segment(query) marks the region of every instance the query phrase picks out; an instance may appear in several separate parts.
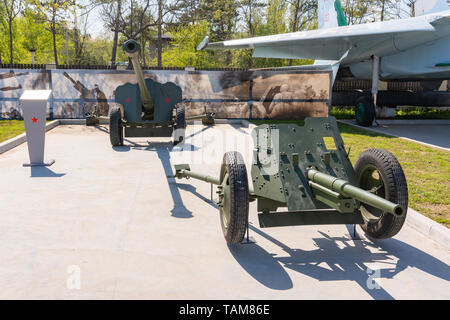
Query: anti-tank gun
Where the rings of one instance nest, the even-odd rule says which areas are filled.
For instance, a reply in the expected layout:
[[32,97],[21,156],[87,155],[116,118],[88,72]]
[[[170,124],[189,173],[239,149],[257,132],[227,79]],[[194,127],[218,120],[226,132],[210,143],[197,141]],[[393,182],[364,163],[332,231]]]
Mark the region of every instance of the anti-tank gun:
[[193,178],[217,185],[219,199],[220,219],[224,236],[228,243],[234,244],[242,241],[248,226],[249,202],[256,201],[259,223],[261,228],[304,225],[349,224],[359,224],[367,235],[373,238],[390,238],[399,232],[405,220],[408,206],[408,193],[406,180],[402,169],[396,158],[386,150],[372,149],[362,153],[353,167],[350,161],[337,126],[336,118],[331,117],[326,118],[306,118],[304,127],[293,124],[267,124],[256,127],[252,133],[254,141],[253,161],[251,167],[251,186],[248,180],[246,165],[241,154],[237,152],[229,152],[224,155],[218,178],[191,171],[188,164],[175,165],[176,177],[180,179],[185,178]]

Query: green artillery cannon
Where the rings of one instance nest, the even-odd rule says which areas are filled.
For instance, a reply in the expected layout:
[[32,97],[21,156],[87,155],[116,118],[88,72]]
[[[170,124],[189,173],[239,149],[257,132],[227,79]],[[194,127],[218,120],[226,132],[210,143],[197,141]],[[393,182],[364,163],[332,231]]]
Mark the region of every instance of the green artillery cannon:
[[189,118],[185,118],[185,109],[182,103],[182,89],[174,83],[170,82],[161,84],[149,78],[145,79],[143,72],[138,60],[138,57],[141,50],[140,44],[133,40],[128,40],[122,46],[125,53],[131,60],[137,79],[137,85],[128,83],[120,86],[115,90],[115,101],[121,105],[123,110],[117,106],[111,107],[109,116],[110,138],[112,146],[118,146],[123,145],[123,137],[168,137],[173,136],[173,141],[174,145],[181,143],[184,139],[186,124],[186,120],[201,118],[209,124],[214,122],[214,114],[205,112],[205,114],[200,116]]
[[151,79],[145,79],[138,58],[141,48],[139,44],[133,40],[128,40],[123,45],[123,49],[126,55],[131,59],[137,80],[137,85],[128,83],[118,87],[115,92],[115,101],[123,107],[123,114],[119,106],[115,106],[110,109],[109,124],[110,141],[113,146],[118,146],[123,145],[123,137],[169,137],[174,135],[174,144],[182,142],[184,138],[184,130],[186,126],[185,111],[184,107],[179,103],[182,102],[182,91],[180,87],[171,82],[163,84],[158,83]]
[[254,140],[253,161],[251,167],[251,180],[254,187],[249,186],[246,167],[242,155],[237,152],[229,152],[224,155],[219,177],[208,176],[190,171],[189,165],[175,165],[176,177],[180,179],[185,178],[193,178],[217,185],[219,198],[218,203],[223,233],[228,243],[235,244],[242,241],[248,226],[249,203],[256,200],[259,223],[261,228],[303,225],[350,224],[359,224],[367,235],[373,238],[390,238],[399,232],[405,220],[408,206],[408,192],[405,176],[397,159],[390,152],[380,149],[371,149],[362,153],[353,167],[350,161],[334,117],[326,118],[306,118],[304,127],[293,124],[267,124],[256,127],[251,134]]

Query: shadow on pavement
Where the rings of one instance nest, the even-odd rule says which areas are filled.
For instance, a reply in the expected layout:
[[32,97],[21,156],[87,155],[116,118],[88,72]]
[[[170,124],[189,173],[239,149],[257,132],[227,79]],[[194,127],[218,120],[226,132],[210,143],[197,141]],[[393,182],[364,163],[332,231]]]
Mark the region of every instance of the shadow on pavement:
[[263,285],[271,289],[278,290],[287,290],[293,287],[292,280],[281,263],[270,253],[256,243],[252,244],[248,244],[228,245],[231,254],[244,270],[256,280]]
[[163,167],[166,176],[168,181],[168,184],[174,205],[173,209],[171,211],[173,217],[180,218],[193,218],[192,212],[187,209],[184,204],[177,186],[175,182],[173,177],[174,173],[171,166],[170,157],[170,148],[157,148],[156,151]]
[[[383,279],[391,279],[399,273],[409,267],[417,268],[429,274],[447,281],[450,281],[450,270],[448,265],[428,254],[401,241],[394,239],[368,241],[364,240],[356,241],[343,237],[331,237],[324,233],[319,231],[321,237],[312,239],[318,249],[313,250],[304,250],[291,248],[254,226],[250,226],[251,230],[283,249],[289,255],[285,257],[275,257],[260,247],[253,249],[255,254],[253,263],[249,265],[242,264],[243,257],[233,255],[249,274],[266,286],[273,287],[272,280],[267,280],[263,275],[267,272],[262,268],[257,268],[261,263],[270,257],[285,267],[320,281],[353,281],[359,284],[372,298],[385,300],[394,299],[388,292],[383,289],[381,284],[379,289],[375,288],[370,289],[369,283],[371,279],[373,264],[387,265],[387,269],[381,267],[379,277],[381,283]],[[248,248],[257,247],[259,245],[252,245]],[[381,251],[373,253],[374,250]]]
[[31,177],[50,177],[57,178],[66,175],[65,173],[56,173],[46,167],[31,167]]
[[[312,239],[317,249],[311,250],[306,250],[291,248],[258,228],[250,224],[249,229],[281,248],[288,256],[277,256],[255,243],[251,244],[228,245],[229,249],[232,255],[247,273],[266,287],[276,290],[287,290],[293,287],[292,281],[285,269],[287,268],[320,281],[354,281],[374,299],[387,300],[395,299],[382,286],[383,279],[390,279],[409,267],[418,269],[435,277],[445,280],[450,282],[450,268],[447,264],[432,256],[406,243],[396,239],[376,240],[360,240],[358,233],[356,240],[345,237],[330,237],[326,233],[319,231],[320,237]],[[187,185],[179,185],[180,189],[186,190],[198,195],[194,187]],[[371,279],[376,280],[377,277],[381,283],[379,288],[370,289],[369,284],[374,285]],[[371,277],[374,273],[374,264],[381,266],[379,275]],[[203,196],[199,195],[201,199],[217,208],[215,204]],[[346,225],[352,238],[353,234],[353,225]]]
[[212,206],[217,209],[219,209],[219,208],[215,202],[200,194],[196,191],[196,187],[193,187],[195,186],[189,184],[177,183],[178,188],[183,190],[186,191],[190,192],[205,202],[206,202]]

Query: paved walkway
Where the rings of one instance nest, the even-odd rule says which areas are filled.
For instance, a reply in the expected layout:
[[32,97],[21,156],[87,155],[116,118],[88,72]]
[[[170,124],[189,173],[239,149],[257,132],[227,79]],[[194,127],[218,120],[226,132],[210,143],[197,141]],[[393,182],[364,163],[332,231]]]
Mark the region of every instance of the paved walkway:
[[257,243],[228,247],[222,236],[217,208],[210,200],[210,185],[193,180],[176,182],[167,176],[173,175],[173,164],[187,162],[192,163],[191,168],[216,176],[224,149],[242,151],[246,160],[250,161],[251,147],[247,128],[220,124],[213,128],[189,126],[186,146],[191,150],[180,152],[163,139],[139,139],[112,150],[105,127],[61,126],[48,132],[46,154],[57,162],[49,168],[23,168],[22,163],[28,159],[26,143],[0,156],[0,191],[2,207],[0,223],[0,298],[81,299],[348,299],[450,299],[450,255],[448,250],[407,226],[395,238],[382,241],[369,241],[358,228],[360,240],[351,240],[352,229],[345,226],[323,226],[259,229],[254,203],[250,209],[251,235]]
[[[378,121],[380,125],[377,127],[363,128],[368,129],[378,132],[409,139],[421,143],[433,146],[450,151],[450,120],[416,120],[412,121],[406,120],[385,121],[382,120]],[[342,122],[356,124],[356,122],[348,120]]]

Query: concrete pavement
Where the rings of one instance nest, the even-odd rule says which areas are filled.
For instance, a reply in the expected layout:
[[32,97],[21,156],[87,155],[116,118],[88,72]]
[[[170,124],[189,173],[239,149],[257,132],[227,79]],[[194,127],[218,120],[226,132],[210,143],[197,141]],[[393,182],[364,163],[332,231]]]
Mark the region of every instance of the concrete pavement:
[[106,127],[58,126],[46,135],[46,156],[57,161],[50,168],[23,168],[22,164],[28,157],[26,143],[0,155],[0,191],[2,207],[0,218],[0,298],[5,299],[230,299],[450,299],[450,251],[406,225],[394,239],[372,242],[358,229],[359,240],[352,240],[352,226],[321,226],[260,229],[257,223],[255,204],[250,207],[250,234],[257,243],[228,247],[222,236],[217,207],[210,199],[210,185],[194,180],[173,180],[173,164],[190,162],[192,170],[200,170],[211,175],[217,175],[224,151],[237,149],[242,152],[247,162],[251,161],[251,146],[248,128],[237,125],[218,125],[213,128],[192,125],[188,127],[185,149],[172,148],[168,139],[134,139],[126,141],[126,146],[111,149]]
[[[380,126],[371,128],[361,127],[365,129],[415,141],[416,142],[427,145],[450,151],[450,120],[378,120]],[[350,120],[346,120],[341,122],[355,125],[357,122]]]

